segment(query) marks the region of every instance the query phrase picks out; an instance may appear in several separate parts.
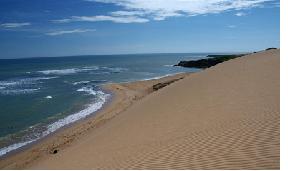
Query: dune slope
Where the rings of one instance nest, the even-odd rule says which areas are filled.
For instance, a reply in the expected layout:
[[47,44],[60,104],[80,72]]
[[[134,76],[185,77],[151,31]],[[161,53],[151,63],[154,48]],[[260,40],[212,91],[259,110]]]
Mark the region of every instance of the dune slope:
[[279,125],[280,119],[279,94],[280,83],[279,79],[280,57],[279,50],[270,50],[253,54],[226,62],[198,73],[192,74],[179,81],[157,91],[143,98],[106,124],[92,131],[86,136],[75,143],[56,154],[43,159],[29,166],[28,169],[279,169],[280,165]]

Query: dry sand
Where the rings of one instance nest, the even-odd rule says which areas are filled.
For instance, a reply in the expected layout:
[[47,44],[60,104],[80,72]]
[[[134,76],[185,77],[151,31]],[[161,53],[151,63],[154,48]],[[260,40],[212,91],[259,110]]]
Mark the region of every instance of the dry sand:
[[104,89],[114,94],[111,103],[106,104],[103,110],[98,111],[93,115],[87,118],[88,119],[81,120],[58,131],[39,141],[28,146],[23,149],[11,153],[3,157],[0,157],[0,169],[20,169],[27,168],[32,165],[36,162],[45,158],[49,157],[55,150],[60,151],[72,145],[86,136],[89,136],[89,132],[93,132],[93,130],[98,128],[118,115],[123,111],[136,102],[150,93],[154,92],[153,85],[169,83],[177,81],[189,75],[189,73],[182,73],[174,75],[165,77],[158,79],[125,83],[117,84],[113,84],[105,85]]
[[[82,128],[90,124],[91,125],[84,135],[76,134],[78,138],[67,146],[56,146],[61,150],[56,154],[52,154],[40,155],[26,162],[18,161],[24,157],[33,154],[30,150],[1,161],[0,167],[9,168],[42,169],[280,169],[280,163],[280,77],[280,55],[279,50],[271,50],[253,54],[225,62],[216,66],[197,73],[188,75],[183,79],[152,93],[151,86],[160,81],[156,80],[148,82],[138,82],[133,84],[111,85],[107,88],[114,90],[117,98],[99,116],[95,118],[78,125]],[[38,149],[33,149],[38,153],[41,149],[38,144]],[[99,123],[99,119],[104,122]],[[75,133],[76,125],[73,129]]]

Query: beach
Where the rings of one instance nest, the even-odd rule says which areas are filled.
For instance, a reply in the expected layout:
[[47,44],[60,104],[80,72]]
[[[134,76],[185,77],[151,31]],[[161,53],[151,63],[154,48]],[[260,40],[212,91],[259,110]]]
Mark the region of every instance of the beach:
[[280,56],[280,50],[270,50],[251,54],[225,62],[196,73],[183,73],[158,79],[118,84],[108,84],[103,87],[114,95],[112,100],[94,116],[78,122],[51,135],[23,150],[10,155],[0,160],[0,169],[280,169]]

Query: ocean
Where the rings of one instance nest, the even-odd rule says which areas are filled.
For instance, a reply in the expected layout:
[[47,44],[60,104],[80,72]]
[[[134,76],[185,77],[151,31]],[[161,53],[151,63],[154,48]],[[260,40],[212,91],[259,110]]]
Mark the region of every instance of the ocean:
[[209,54],[185,54],[154,54],[120,55],[107,55],[83,56],[40,58],[10,59],[0,59],[0,156],[4,155],[42,138],[64,126],[85,118],[93,113],[97,112],[113,96],[107,92],[100,88],[105,84],[154,79],[178,73],[189,72],[196,72],[200,69],[177,67],[172,66],[182,60],[187,60],[204,58]]

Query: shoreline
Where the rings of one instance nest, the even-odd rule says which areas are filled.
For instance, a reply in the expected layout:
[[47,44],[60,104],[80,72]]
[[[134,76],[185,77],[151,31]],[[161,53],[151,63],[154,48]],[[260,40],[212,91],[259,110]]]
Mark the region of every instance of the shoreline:
[[251,54],[246,56],[228,61],[196,73],[190,73],[162,78],[158,80],[141,81],[130,83],[104,85],[106,90],[115,92],[115,97],[109,105],[93,119],[88,119],[75,125],[69,129],[64,130],[65,134],[61,133],[34,147],[0,162],[1,169],[91,169],[95,170],[126,169],[144,169],[148,170],[165,169],[179,169],[202,170],[206,169],[231,170],[256,170],[280,169],[280,75],[279,71],[280,65],[280,50],[270,50]]
[[[30,148],[34,145],[52,136],[53,136],[59,132],[60,132],[72,126],[77,123],[94,116],[100,111],[108,104],[110,103],[112,94],[107,92],[106,93],[104,89],[99,90],[107,95],[107,97],[101,107],[94,112],[90,113],[83,117],[69,123],[62,125],[58,128],[55,128],[50,132],[46,134],[45,135],[45,131],[42,132],[43,135],[36,138],[32,140],[28,141],[14,143],[9,145],[10,146],[3,147],[3,149],[10,147],[16,146],[15,149],[13,149],[0,156],[0,159],[4,159],[10,156],[18,153],[22,151],[26,150]],[[65,119],[68,117],[76,114],[82,111],[88,109],[86,108],[67,116],[61,119]],[[48,127],[62,120],[60,119],[58,120],[50,123],[46,126]],[[19,144],[25,144],[23,145],[15,146]],[[91,103],[90,105],[95,105]]]
[[91,113],[86,117],[78,120],[70,124],[66,125],[47,135],[33,142],[27,144],[15,150],[13,150],[2,156],[0,156],[0,168],[11,169],[23,168],[23,167],[31,164],[37,160],[41,158],[41,159],[53,154],[53,152],[65,149],[67,147],[76,141],[81,137],[92,129],[96,129],[100,127],[107,122],[115,117],[130,106],[136,101],[140,99],[153,92],[153,85],[181,78],[181,79],[195,72],[188,72],[186,73],[181,73],[171,74],[155,78],[133,81],[117,83],[109,83],[101,85],[101,88],[104,93],[108,92],[110,96],[101,108],[95,112]]

